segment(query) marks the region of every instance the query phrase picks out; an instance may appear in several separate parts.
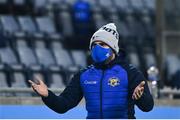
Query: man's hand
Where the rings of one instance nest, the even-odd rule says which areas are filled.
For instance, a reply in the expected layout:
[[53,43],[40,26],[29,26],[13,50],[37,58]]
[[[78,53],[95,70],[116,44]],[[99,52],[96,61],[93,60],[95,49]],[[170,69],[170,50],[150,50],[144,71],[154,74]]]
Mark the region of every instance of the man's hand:
[[35,79],[39,82],[37,83],[36,83],[31,80],[27,81],[31,84],[32,89],[41,96],[46,97],[48,96],[48,89],[46,85],[42,80],[40,77],[41,76],[36,76]]
[[140,98],[141,98],[142,94],[143,94],[144,90],[145,81],[142,81],[135,89],[132,96],[132,99],[137,100]]

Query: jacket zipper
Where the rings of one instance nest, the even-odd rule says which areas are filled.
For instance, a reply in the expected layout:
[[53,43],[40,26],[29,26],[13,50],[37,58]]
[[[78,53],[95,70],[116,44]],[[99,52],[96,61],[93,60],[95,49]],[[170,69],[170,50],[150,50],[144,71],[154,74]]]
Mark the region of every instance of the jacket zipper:
[[100,116],[101,120],[103,117],[102,104],[102,88],[104,75],[104,71],[102,71],[102,74],[100,86]]

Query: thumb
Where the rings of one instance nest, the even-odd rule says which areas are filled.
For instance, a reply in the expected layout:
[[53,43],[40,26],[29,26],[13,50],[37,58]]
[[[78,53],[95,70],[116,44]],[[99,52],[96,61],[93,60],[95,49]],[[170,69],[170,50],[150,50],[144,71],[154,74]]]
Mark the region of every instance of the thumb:
[[144,87],[145,83],[145,81],[142,81],[139,85],[139,87]]

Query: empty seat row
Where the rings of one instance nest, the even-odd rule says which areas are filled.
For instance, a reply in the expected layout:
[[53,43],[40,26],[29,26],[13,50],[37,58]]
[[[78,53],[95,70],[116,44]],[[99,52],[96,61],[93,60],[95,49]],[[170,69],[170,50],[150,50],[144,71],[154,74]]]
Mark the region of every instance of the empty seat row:
[[176,88],[180,88],[180,58],[175,54],[168,54],[164,59],[164,77],[165,75],[164,79],[165,79],[164,81],[166,85]]
[[71,50],[67,51],[64,47],[63,49],[61,42],[57,41],[52,41],[50,47],[51,48],[46,47],[45,42],[42,40],[36,40],[34,43],[34,47],[32,47],[28,46],[26,41],[21,39],[19,39],[13,42],[17,43],[15,48],[12,48],[9,46],[4,47],[0,48],[1,62],[3,62],[9,64],[15,64],[19,63],[18,60],[26,66],[37,64],[40,64],[44,66],[44,67],[48,67],[52,65],[58,65],[64,67],[64,68],[71,65],[76,65],[81,67],[85,67],[87,65],[86,60],[86,55],[84,51],[80,50]]
[[[109,22],[114,22],[117,24],[121,37],[126,40],[125,41],[129,42],[129,39],[144,39],[149,43],[150,43],[154,43],[151,41],[153,40],[155,35],[154,30],[154,23],[150,16],[146,15],[141,16],[141,18],[136,18],[132,15],[128,15],[124,17],[120,17],[117,10],[106,10],[110,13],[107,17],[103,13],[102,9],[99,10],[101,11],[94,11],[93,13],[89,13],[88,13],[84,15],[91,14],[89,15],[93,17],[87,19],[90,19],[90,21],[84,22],[76,20],[81,18],[76,18],[69,10],[68,12],[68,8],[64,7],[62,11],[55,14],[55,17],[45,16],[31,16],[27,15],[23,16],[1,15],[0,18],[2,24],[1,28],[3,32],[6,32],[3,34],[14,35],[15,37],[19,37],[28,36],[32,38],[40,38],[44,37],[47,39],[59,39],[63,37],[66,39],[65,43],[73,45],[71,47],[75,46],[82,47],[77,43],[81,43],[83,42],[85,43],[85,47],[88,47],[89,40],[91,35],[101,26]],[[149,40],[150,38],[149,42],[146,40]],[[135,43],[137,43],[136,40]],[[138,29],[139,31],[136,30]]]
[[39,74],[41,74],[45,79],[49,87],[59,87],[57,86],[62,87],[61,81],[64,85],[68,84],[70,77],[82,67],[83,67],[87,66],[86,57],[84,51],[78,50],[71,50],[70,53],[65,49],[62,46],[59,41],[56,41],[52,42],[52,49],[48,48],[46,48],[44,42],[40,40],[35,42],[35,48],[31,47],[26,44],[26,41],[22,40],[16,40],[16,48],[12,48],[9,46],[4,47],[0,48],[0,61],[2,77],[1,82],[2,87],[28,87],[27,81],[28,79],[32,79],[34,75]]
[[[55,25],[53,21],[50,17],[36,17],[36,19],[34,20],[29,16],[20,16],[16,19],[11,15],[2,15],[1,17],[0,15],[0,20],[2,24],[2,30],[0,30],[4,32],[4,34],[11,35],[17,37],[24,37],[27,32],[28,35],[32,35],[31,37],[41,36],[44,35],[45,34],[51,38],[55,38],[55,36],[58,40],[60,37],[60,36],[55,27]],[[42,35],[38,35],[38,33],[41,34],[43,34]]]
[[141,49],[137,49],[136,47],[131,45],[132,46],[129,46],[126,50],[128,54],[128,58],[129,62],[136,66],[136,67],[141,69],[146,75],[146,70],[150,68],[152,66],[157,66],[157,60],[156,58],[154,49],[148,46],[144,46],[142,47],[141,45]]
[[16,7],[14,8],[20,7],[24,7],[23,9],[29,5],[35,9],[39,9],[46,8],[48,9],[48,6],[51,5],[61,5],[62,3],[64,4],[73,5],[78,1],[84,1],[88,2],[91,6],[100,5],[103,7],[110,7],[114,5],[117,5],[118,7],[126,9],[126,8],[130,7],[138,9],[146,8],[151,9],[155,9],[155,0],[150,0],[152,1],[146,0],[120,0],[122,1],[114,0],[38,0],[40,1],[34,0],[10,0],[12,1],[6,0],[2,0],[0,3],[0,5],[7,6]]
[[[3,88],[13,87],[14,88],[28,88],[30,87],[28,83],[28,79],[32,79],[37,75],[41,76],[42,78],[49,88],[64,88],[67,83],[67,81],[65,81],[65,77],[66,79],[64,72],[58,67],[52,68],[48,71],[43,71],[37,66],[33,66],[31,70],[24,69],[20,66],[16,65],[11,66],[11,69],[9,69],[6,65],[6,67],[1,64],[0,65],[0,78],[1,78],[0,82],[0,86],[1,90]],[[22,96],[31,96],[31,94],[27,93],[13,93],[15,94],[6,93],[2,94],[0,93],[1,97],[2,95],[5,96],[11,95]]]

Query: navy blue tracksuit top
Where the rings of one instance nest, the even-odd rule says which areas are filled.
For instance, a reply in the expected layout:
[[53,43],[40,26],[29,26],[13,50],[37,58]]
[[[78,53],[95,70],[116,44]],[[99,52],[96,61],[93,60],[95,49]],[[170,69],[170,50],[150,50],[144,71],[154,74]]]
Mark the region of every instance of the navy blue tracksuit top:
[[153,109],[154,103],[153,99],[149,91],[147,83],[145,81],[144,92],[140,99],[136,100],[133,100],[132,97],[134,90],[141,82],[146,80],[142,73],[137,69],[130,64],[129,65],[123,57],[119,55],[112,62],[107,65],[102,65],[104,66],[94,64],[79,72],[75,74],[70,83],[61,94],[57,96],[49,90],[49,94],[48,97],[42,97],[43,102],[51,109],[58,113],[64,113],[70,109],[78,105],[78,104],[84,96],[86,103],[86,109],[88,113],[87,118],[91,119],[96,118],[96,119],[107,118],[105,119],[121,118],[125,119],[129,118],[133,119],[135,116],[134,105],[137,105],[140,110],[147,112]]

